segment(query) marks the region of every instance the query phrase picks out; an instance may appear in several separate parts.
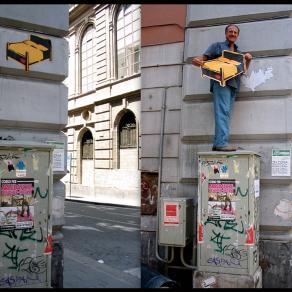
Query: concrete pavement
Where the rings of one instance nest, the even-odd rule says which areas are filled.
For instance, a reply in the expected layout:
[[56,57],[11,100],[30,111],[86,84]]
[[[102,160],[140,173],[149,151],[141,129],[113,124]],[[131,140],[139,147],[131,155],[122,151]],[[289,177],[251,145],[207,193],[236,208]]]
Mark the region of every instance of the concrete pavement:
[[71,250],[65,248],[64,253],[64,288],[141,288],[140,277],[140,271],[129,271],[127,272],[116,269],[91,258],[82,255]]
[[140,252],[140,211],[136,208],[129,208],[125,206],[111,206],[103,204],[93,204],[86,201],[66,200],[65,205],[65,224],[63,228],[64,240],[64,275],[63,288],[141,288]]

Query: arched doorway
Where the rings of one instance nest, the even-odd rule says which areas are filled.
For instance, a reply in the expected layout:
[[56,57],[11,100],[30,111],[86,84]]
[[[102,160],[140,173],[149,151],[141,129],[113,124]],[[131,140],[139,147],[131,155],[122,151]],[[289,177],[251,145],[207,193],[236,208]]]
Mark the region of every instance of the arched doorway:
[[88,186],[92,186],[94,183],[94,155],[93,138],[92,134],[90,130],[87,130],[83,135],[81,142],[81,169],[82,185]]

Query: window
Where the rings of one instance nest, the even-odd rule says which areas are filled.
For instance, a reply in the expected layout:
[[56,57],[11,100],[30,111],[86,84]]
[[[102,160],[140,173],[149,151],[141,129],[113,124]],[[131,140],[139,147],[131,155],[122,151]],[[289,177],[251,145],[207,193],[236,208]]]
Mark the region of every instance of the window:
[[93,159],[93,138],[91,133],[89,130],[85,132],[82,139],[82,144],[81,155],[82,159]]
[[91,90],[94,89],[94,45],[93,43],[94,29],[93,25],[89,25],[91,26],[88,26],[83,35],[82,41],[81,44],[81,92],[83,93]]
[[141,22],[140,17],[140,5],[122,5],[120,8],[117,19],[117,56],[118,78],[123,78],[140,72],[140,33]]
[[119,135],[120,139],[119,140],[120,144],[120,148],[129,148],[136,147],[136,122],[134,114],[131,112],[127,112],[121,119],[119,126]]

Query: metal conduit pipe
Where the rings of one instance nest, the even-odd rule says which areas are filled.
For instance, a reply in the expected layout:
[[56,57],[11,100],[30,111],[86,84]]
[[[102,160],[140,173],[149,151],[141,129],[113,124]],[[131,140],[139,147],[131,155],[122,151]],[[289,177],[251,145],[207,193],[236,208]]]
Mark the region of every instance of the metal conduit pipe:
[[158,248],[158,244],[156,242],[156,257],[161,261],[167,263],[171,263],[173,261],[174,257],[174,247],[171,247],[171,257],[172,258],[168,259],[168,247],[166,247],[167,252],[166,255],[167,253],[166,259],[162,259],[159,254]]
[[197,270],[197,266],[193,266],[186,263],[184,259],[183,251],[184,247],[180,247],[180,257],[181,261],[185,267],[192,269]]
[[[160,199],[161,193],[161,180],[162,166],[163,148],[164,128],[165,123],[165,119],[166,99],[166,92],[168,88],[167,86],[165,89],[164,87],[164,93],[162,102],[161,113],[161,123],[160,134],[159,155],[159,159],[158,180],[158,195]],[[166,247],[167,251],[166,253],[167,255],[166,259],[162,259],[159,254],[158,247],[158,237],[159,223],[159,219],[160,219],[158,215],[159,211],[157,211],[157,218],[156,239],[156,246],[155,250],[156,256],[159,260],[166,263],[170,263],[173,261],[174,257],[174,249],[172,246],[171,251],[171,257],[168,261],[168,247]]]

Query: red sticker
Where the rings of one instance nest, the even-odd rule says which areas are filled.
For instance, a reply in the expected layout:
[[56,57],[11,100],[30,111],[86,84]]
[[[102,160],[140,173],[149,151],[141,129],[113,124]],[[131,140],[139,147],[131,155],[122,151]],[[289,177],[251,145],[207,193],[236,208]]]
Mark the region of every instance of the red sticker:
[[177,205],[166,205],[166,216],[178,216],[176,215],[177,211]]
[[245,245],[254,245],[254,229],[253,224],[247,229],[246,234],[247,232],[247,236],[246,240]]
[[203,243],[203,225],[201,222],[198,227],[198,243]]
[[49,234],[47,239],[45,248],[44,249],[44,254],[51,254],[53,249],[52,242],[53,241],[52,236],[53,235]]
[[179,216],[178,212],[179,204],[177,203],[169,203],[165,202],[164,205],[164,224],[173,225],[175,225],[179,224]]

